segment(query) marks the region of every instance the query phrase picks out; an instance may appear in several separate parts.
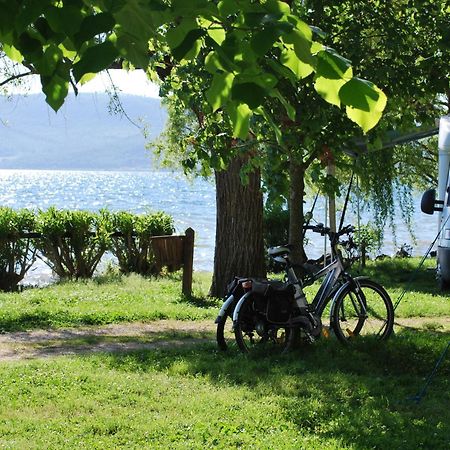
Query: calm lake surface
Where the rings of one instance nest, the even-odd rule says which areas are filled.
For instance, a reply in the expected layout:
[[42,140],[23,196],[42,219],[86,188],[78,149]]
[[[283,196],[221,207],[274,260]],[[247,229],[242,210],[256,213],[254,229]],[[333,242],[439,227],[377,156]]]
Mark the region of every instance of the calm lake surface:
[[[174,217],[177,233],[183,233],[186,228],[192,227],[196,233],[194,264],[196,270],[211,271],[213,266],[213,255],[215,235],[215,191],[213,183],[202,179],[188,181],[183,175],[165,171],[125,172],[18,170],[0,170],[0,205],[15,208],[45,209],[51,206],[69,209],[81,209],[95,211],[105,207],[113,211],[122,210],[138,213],[149,211],[165,211]],[[420,211],[420,195],[415,199],[414,228],[417,241],[415,245],[399,215],[396,222],[397,245],[405,243],[414,246],[414,256],[422,256],[437,233],[436,216],[427,216]],[[50,270],[41,262],[28,277],[28,283],[42,282],[50,276]],[[310,257],[317,257],[323,253],[324,241],[312,235],[307,252]],[[391,232],[386,229],[384,245],[381,252],[392,255],[396,248]],[[317,221],[324,221],[324,203],[319,201],[314,214]],[[356,215],[351,206],[344,223],[356,223]],[[369,218],[364,213],[363,223]]]

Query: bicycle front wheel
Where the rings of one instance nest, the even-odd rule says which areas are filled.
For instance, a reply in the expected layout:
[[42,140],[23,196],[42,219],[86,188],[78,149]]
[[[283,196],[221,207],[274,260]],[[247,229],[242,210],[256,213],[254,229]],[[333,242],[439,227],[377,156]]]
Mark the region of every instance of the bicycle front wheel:
[[346,343],[357,338],[369,338],[379,340],[385,340],[389,338],[393,332],[394,316],[394,309],[389,295],[381,285],[369,279],[363,278],[355,278],[337,297],[333,306],[331,321],[335,335],[342,342]]
[[243,353],[265,354],[283,354],[288,352],[292,347],[294,343],[296,332],[295,328],[274,325],[268,322],[264,314],[258,310],[256,303],[257,301],[255,297],[249,295],[245,300],[241,307],[234,325],[234,330],[236,342],[238,346]]

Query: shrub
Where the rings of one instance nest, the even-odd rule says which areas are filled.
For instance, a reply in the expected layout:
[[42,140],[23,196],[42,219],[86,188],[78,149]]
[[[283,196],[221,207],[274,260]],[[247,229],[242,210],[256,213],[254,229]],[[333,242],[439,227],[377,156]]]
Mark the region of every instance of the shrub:
[[42,233],[43,237],[37,241],[37,247],[45,258],[44,262],[61,278],[68,279],[91,278],[101,258],[110,245],[110,225],[103,214],[81,211],[58,210],[52,207],[45,211],[39,211],[37,218],[37,231]]
[[368,253],[376,249],[379,249],[381,245],[381,230],[375,227],[370,223],[365,225],[361,225],[354,235],[354,241],[359,250],[361,261],[362,268],[366,266],[366,260],[368,256]]
[[0,290],[7,291],[12,291],[17,290],[18,284],[24,277],[36,258],[36,250],[33,244],[33,240],[29,238],[21,238],[21,234],[33,231],[35,221],[34,212],[24,209],[17,211],[7,207],[0,207]]
[[112,240],[111,251],[117,258],[121,272],[126,273],[134,272],[143,275],[148,275],[158,273],[151,244],[151,237],[156,236],[171,235],[174,230],[173,218],[165,213],[161,212],[149,213],[138,215],[123,211],[113,213],[109,212],[103,211],[104,215],[110,223],[112,228],[116,233],[112,234],[111,242]]

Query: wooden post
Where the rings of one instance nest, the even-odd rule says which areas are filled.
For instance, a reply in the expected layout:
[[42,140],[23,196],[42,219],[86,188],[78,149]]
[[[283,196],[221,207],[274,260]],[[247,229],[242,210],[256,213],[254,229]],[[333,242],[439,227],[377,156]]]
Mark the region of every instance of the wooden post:
[[185,232],[184,244],[183,255],[183,269],[182,292],[184,295],[189,296],[192,294],[193,270],[194,244],[195,231],[191,228],[188,228]]

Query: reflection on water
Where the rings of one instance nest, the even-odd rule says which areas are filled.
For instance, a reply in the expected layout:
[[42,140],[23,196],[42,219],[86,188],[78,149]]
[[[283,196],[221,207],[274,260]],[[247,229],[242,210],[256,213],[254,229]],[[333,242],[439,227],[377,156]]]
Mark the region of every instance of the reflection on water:
[[[105,172],[55,171],[0,170],[0,205],[16,208],[46,209],[50,206],[68,209],[80,209],[96,211],[102,208],[107,208],[113,211],[122,210],[138,213],[149,211],[164,211],[173,216],[177,233],[182,233],[190,226],[196,231],[195,270],[212,270],[215,223],[215,193],[213,185],[207,181],[200,179],[190,182],[182,175],[164,171],[132,172]],[[30,276],[34,279],[49,276],[49,269],[41,262]]]
[[[186,228],[191,227],[196,231],[195,270],[212,270],[215,227],[215,188],[210,182],[200,179],[189,182],[183,175],[165,171],[127,172],[109,172],[0,170],[0,205],[16,208],[46,209],[50,206],[69,209],[81,209],[97,211],[102,208],[107,208],[113,211],[124,210],[136,213],[161,210],[166,212],[174,217],[177,233],[183,233]],[[436,217],[423,215],[419,207],[420,199],[417,195],[413,222],[417,243],[413,244],[411,237],[399,215],[396,221],[397,245],[406,243],[414,246],[414,255],[422,256],[437,232]],[[321,255],[324,249],[324,239],[309,233],[308,255],[315,258]],[[392,255],[396,248],[391,231],[386,230],[384,245],[381,252]],[[49,276],[49,269],[41,262],[30,276],[33,280]],[[313,216],[319,221],[324,221],[324,205],[318,202]],[[345,223],[356,223],[356,214],[350,206]],[[363,211],[363,223],[368,220],[366,211]]]

